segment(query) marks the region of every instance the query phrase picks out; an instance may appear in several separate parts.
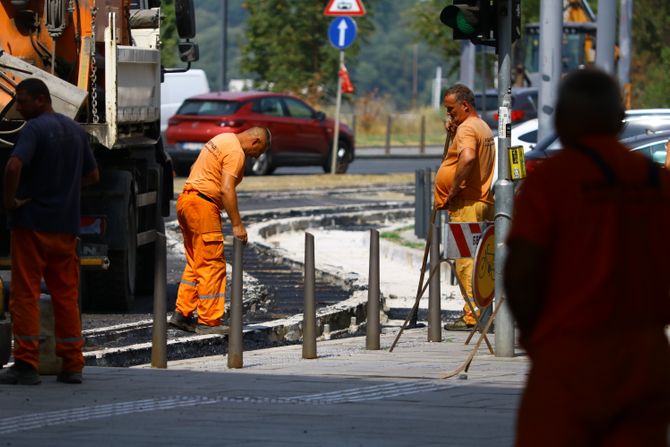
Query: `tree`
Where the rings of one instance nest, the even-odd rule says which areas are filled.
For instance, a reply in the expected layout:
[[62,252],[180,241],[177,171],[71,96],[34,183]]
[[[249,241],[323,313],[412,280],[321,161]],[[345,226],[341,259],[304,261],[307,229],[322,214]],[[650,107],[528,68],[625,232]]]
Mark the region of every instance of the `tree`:
[[173,67],[177,65],[179,61],[177,51],[177,36],[175,12],[174,0],[163,0],[161,7],[161,62],[164,67]]
[[[246,29],[247,42],[242,48],[241,68],[243,72],[255,73],[261,85],[275,91],[289,91],[306,98],[311,102],[318,102],[325,94],[325,88],[332,88],[335,83],[339,60],[339,52],[329,45],[327,41],[328,26],[333,18],[323,16],[325,2],[315,2],[284,0],[249,0],[244,4],[249,13]],[[360,47],[360,43],[371,31],[371,23],[367,16],[357,19],[359,37],[347,51],[347,60],[355,59]],[[371,2],[366,2],[368,16],[371,12]]]
[[633,95],[632,99],[634,107],[670,107],[670,56],[670,4],[665,0],[636,0],[633,6],[634,10],[633,19],[633,40],[631,72]]

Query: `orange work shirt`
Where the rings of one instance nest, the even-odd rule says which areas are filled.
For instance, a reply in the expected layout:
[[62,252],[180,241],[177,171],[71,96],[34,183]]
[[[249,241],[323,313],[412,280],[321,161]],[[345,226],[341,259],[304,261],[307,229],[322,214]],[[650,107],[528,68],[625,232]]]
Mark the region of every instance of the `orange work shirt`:
[[184,190],[195,190],[211,198],[223,210],[222,189],[224,172],[236,178],[235,185],[239,184],[243,179],[245,162],[245,154],[236,135],[232,133],[221,133],[205,143],[191,169],[189,176],[184,185]]
[[453,142],[448,149],[446,157],[442,162],[435,179],[435,205],[437,209],[444,209],[455,175],[459,156],[464,148],[472,148],[475,152],[476,158],[473,167],[461,187],[458,197],[468,200],[480,201],[492,204],[494,203],[491,188],[493,178],[495,158],[495,146],[491,129],[481,118],[471,116],[458,126]]
[[[644,156],[631,152],[614,138],[602,136],[585,139],[581,143],[599,155],[617,180],[612,184],[607,182],[607,176],[597,162],[578,149],[565,149],[538,166],[523,182],[516,198],[509,238],[528,241],[544,249],[546,254],[546,288],[539,298],[545,301],[532,333],[528,335],[529,348],[535,348],[546,342],[559,340],[562,334],[586,334],[607,330],[634,329],[638,327],[662,327],[670,322],[670,257],[670,238],[665,234],[670,226],[670,173],[663,169],[655,169]],[[657,175],[659,188],[650,187],[650,177]],[[635,316],[631,317],[631,309],[636,309]]]

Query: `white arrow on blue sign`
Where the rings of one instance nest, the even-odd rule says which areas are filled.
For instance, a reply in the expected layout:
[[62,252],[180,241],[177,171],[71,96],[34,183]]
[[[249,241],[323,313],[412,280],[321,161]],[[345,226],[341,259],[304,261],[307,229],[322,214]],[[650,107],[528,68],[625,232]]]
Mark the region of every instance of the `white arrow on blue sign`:
[[354,20],[347,16],[344,16],[333,19],[329,27],[328,34],[330,43],[337,49],[342,50],[350,46],[354,42],[357,32],[356,24]]

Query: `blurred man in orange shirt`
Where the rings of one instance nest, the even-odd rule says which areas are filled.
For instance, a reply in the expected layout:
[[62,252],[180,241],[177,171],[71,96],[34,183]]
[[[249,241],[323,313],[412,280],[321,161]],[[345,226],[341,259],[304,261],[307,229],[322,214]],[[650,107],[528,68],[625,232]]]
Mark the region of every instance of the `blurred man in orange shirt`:
[[[495,147],[492,133],[489,127],[479,116],[474,105],[474,94],[467,86],[457,84],[445,91],[444,104],[450,119],[447,125],[447,141],[446,154],[435,177],[434,205],[437,210],[448,209],[450,222],[477,222],[493,220],[494,202],[491,190],[495,159]],[[476,309],[476,304],[473,300],[472,283],[473,260],[469,258],[456,259],[456,274],[466,293],[464,300],[469,301],[471,305],[465,304],[463,318],[444,327],[450,330],[462,330],[475,326],[476,320],[470,308]]]
[[[175,312],[169,321],[172,326],[188,331],[203,334],[225,334],[229,328],[221,323],[224,312],[226,281],[226,266],[221,219],[221,211],[225,210],[230,220],[234,236],[246,244],[247,234],[239,213],[235,187],[243,180],[246,156],[258,157],[269,147],[271,139],[269,130],[257,126],[238,134],[223,133],[216,136],[205,144],[193,166],[176,205],[178,221],[183,235],[187,263],[179,286]],[[197,321],[193,316],[197,310]]]
[[588,69],[567,74],[560,86],[554,123],[564,149],[537,167],[523,182],[516,198],[505,267],[505,285],[508,302],[520,331],[520,340],[532,363],[518,415],[517,446],[666,446],[670,409],[670,351],[664,327],[670,323],[670,238],[664,236],[670,225],[670,174],[640,154],[634,153],[617,141],[624,113],[618,82],[603,71]]

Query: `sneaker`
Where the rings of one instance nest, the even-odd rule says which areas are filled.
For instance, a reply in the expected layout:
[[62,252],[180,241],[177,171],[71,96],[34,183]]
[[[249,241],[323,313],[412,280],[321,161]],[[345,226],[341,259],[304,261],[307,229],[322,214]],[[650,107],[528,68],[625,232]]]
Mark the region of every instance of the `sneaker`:
[[468,324],[462,319],[458,319],[451,323],[449,323],[445,324],[444,328],[445,330],[454,331],[466,331],[470,330],[475,326],[473,325]]
[[41,383],[41,380],[37,370],[26,364],[20,363],[17,361],[13,366],[0,372],[0,384],[36,385]]
[[168,322],[169,325],[178,329],[189,332],[196,332],[196,325],[195,320],[191,317],[187,317],[183,315],[176,310],[172,315]]
[[81,371],[77,372],[62,372],[58,374],[56,379],[58,382],[70,384],[81,384],[83,380]]
[[208,326],[208,325],[198,323],[194,331],[198,334],[210,334],[227,335],[229,332],[229,326],[223,325]]

